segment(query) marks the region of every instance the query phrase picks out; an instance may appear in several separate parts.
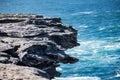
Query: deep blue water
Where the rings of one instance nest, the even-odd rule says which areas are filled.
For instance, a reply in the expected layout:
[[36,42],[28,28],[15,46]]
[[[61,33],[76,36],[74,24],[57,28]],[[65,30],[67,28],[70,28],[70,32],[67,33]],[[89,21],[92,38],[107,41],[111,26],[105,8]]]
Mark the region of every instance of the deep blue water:
[[62,73],[61,77],[55,79],[58,80],[120,80],[120,0],[0,0],[0,13],[27,13],[42,14],[49,17],[61,17],[63,23],[69,24],[71,25],[78,30],[78,41],[81,45],[81,46],[76,47],[65,52],[80,59],[80,61],[74,64],[62,64],[60,65],[62,66],[57,69]]

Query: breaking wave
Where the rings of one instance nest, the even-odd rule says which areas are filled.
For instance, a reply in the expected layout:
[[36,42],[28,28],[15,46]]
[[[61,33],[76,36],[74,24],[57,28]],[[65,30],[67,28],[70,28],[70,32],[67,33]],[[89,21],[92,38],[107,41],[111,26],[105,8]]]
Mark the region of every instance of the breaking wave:
[[102,80],[98,77],[90,77],[87,76],[83,77],[72,77],[60,78],[52,79],[55,80]]
[[87,11],[83,12],[77,12],[70,15],[79,15],[84,14],[88,15],[89,14],[93,14],[95,12],[91,11]]
[[78,42],[82,45],[77,47],[76,47],[67,51],[68,54],[76,54],[74,53],[79,54],[92,53],[94,53],[92,54],[104,51],[107,51],[120,49],[120,43],[112,43],[107,41],[101,40],[93,40],[89,41],[84,41]]

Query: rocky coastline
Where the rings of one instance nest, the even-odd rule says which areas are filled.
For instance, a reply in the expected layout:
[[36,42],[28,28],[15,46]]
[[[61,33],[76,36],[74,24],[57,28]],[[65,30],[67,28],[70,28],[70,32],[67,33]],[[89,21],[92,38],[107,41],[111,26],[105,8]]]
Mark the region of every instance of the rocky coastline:
[[69,56],[69,55],[64,52],[66,50],[74,47],[79,45],[77,42],[77,30],[71,27],[73,26],[66,25],[61,22],[61,18],[47,18],[41,15],[27,14],[0,14],[0,80],[49,80],[55,77],[56,77],[60,76],[61,72],[60,74],[57,70],[56,72],[56,67],[60,66],[59,62],[60,63],[64,63],[65,64],[69,63],[71,64],[77,62],[78,60],[77,58]]

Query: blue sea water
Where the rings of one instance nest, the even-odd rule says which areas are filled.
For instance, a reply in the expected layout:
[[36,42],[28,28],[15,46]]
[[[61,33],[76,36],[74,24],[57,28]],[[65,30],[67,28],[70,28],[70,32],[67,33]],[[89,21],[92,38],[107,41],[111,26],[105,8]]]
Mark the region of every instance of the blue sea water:
[[120,80],[120,0],[0,0],[0,13],[26,13],[39,14],[43,14],[44,16],[53,17],[60,17],[62,18],[62,22],[68,24],[72,25],[74,28],[78,30],[78,41],[81,45],[72,49],[66,51],[66,53],[76,57],[79,58],[79,62],[78,62],[74,64],[61,64],[61,66],[56,69],[62,73],[61,77],[54,79],[55,80]]

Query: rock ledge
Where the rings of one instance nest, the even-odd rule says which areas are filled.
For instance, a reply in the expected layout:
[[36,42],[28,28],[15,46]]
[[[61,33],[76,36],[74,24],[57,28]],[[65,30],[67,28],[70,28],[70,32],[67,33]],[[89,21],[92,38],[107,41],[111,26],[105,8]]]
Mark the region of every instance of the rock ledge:
[[[62,24],[61,19],[59,18],[46,18],[41,15],[25,14],[0,14],[0,80],[5,80],[2,75],[6,75],[7,76],[6,80],[9,79],[11,80],[18,80],[18,79],[15,78],[15,76],[22,76],[22,75],[26,76],[19,80],[41,80],[43,76],[45,79],[43,79],[43,80],[50,79],[51,79],[57,76],[60,76],[60,73],[56,71],[56,67],[60,66],[59,63],[74,63],[78,61],[78,59],[74,57],[72,57],[66,54],[65,53],[64,51],[68,49],[72,48],[79,45],[77,42],[77,30],[76,30],[70,26]],[[41,76],[41,79],[38,78],[38,75]],[[2,71],[2,68],[5,68],[4,71]],[[32,76],[28,78],[28,75]],[[10,73],[15,73],[11,75],[10,74]],[[27,73],[25,74],[24,72],[26,71]],[[8,71],[11,70],[10,72]]]

